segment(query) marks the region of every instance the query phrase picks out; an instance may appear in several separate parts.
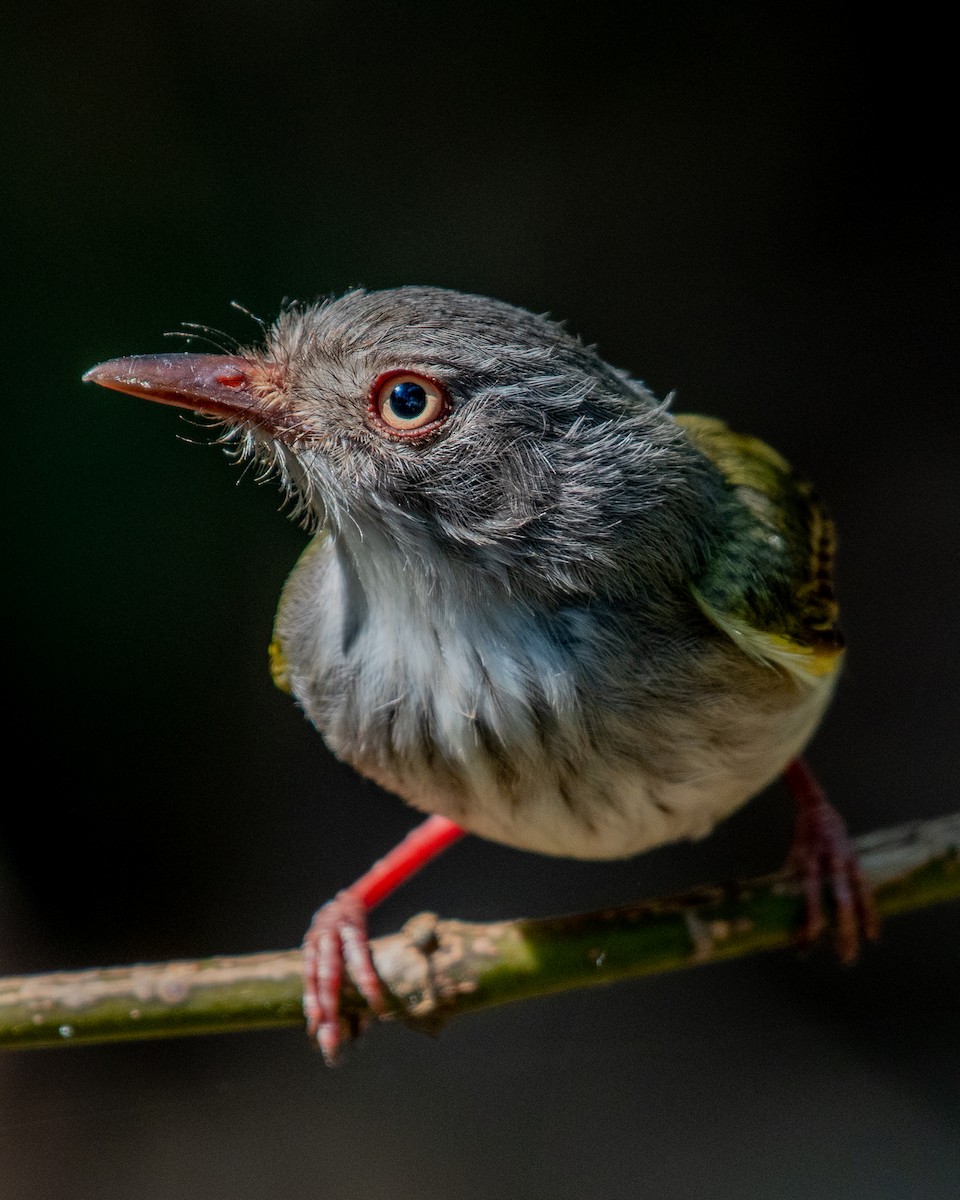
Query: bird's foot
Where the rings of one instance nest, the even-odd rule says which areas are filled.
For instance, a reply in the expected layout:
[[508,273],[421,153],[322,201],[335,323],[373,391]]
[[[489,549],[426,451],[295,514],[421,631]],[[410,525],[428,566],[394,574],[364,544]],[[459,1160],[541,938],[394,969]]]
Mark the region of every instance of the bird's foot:
[[879,920],[871,888],[860,866],[844,822],[803,760],[796,760],[786,769],[785,780],[797,804],[796,825],[787,863],[800,877],[805,905],[805,918],[797,939],[800,945],[808,946],[818,939],[827,926],[822,895],[825,888],[832,899],[835,918],[834,944],[841,962],[851,963],[857,958],[862,939],[875,940],[879,932]]
[[338,1061],[345,1031],[353,1040],[359,1036],[368,1021],[359,1016],[344,1017],[340,1008],[340,991],[344,972],[356,987],[374,1014],[382,1015],[384,1008],[383,991],[372,960],[367,930],[367,907],[352,889],[345,889],[316,912],[303,940],[303,1005],[309,1038],[317,1042],[328,1065],[333,1065]]
[[[367,913],[397,887],[465,833],[464,829],[443,816],[431,815],[407,834],[405,838],[348,888],[343,890],[316,913],[303,940],[304,1011],[309,1037],[318,1043],[328,1064],[336,1063],[345,1030],[355,1039],[373,1016],[383,1016],[385,1008],[383,989],[372,960],[367,929]],[[340,1010],[340,989],[344,972],[366,1001],[369,1012],[344,1018]]]

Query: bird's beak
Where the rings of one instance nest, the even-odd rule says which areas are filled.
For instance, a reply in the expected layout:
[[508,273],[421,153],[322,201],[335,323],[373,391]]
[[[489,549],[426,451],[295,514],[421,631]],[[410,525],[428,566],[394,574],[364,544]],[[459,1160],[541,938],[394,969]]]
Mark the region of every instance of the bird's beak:
[[229,421],[249,420],[278,430],[290,423],[283,391],[282,370],[278,364],[265,363],[240,356],[185,353],[181,354],[132,356],[106,361],[83,374],[83,381],[169,405],[181,407]]

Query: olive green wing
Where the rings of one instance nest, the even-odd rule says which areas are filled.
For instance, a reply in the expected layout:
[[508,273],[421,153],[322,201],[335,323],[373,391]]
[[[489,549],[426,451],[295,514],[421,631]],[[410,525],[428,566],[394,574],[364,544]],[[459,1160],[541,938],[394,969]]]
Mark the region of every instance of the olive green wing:
[[[290,669],[285,650],[279,633],[280,617],[288,593],[286,585],[281,595],[274,623],[273,635],[268,647],[269,668],[274,685],[286,694],[293,694],[290,676]],[[329,531],[321,527],[304,549],[288,580],[288,584],[300,567],[304,564],[325,545]]]
[[844,651],[832,581],[835,544],[833,524],[809,483],[799,477],[778,453],[757,438],[733,433],[721,421],[693,415],[680,415],[676,418],[698,449],[715,465],[729,486],[726,530],[711,561],[693,589],[703,613],[752,657],[778,665],[799,678],[810,680],[831,675],[838,667]]

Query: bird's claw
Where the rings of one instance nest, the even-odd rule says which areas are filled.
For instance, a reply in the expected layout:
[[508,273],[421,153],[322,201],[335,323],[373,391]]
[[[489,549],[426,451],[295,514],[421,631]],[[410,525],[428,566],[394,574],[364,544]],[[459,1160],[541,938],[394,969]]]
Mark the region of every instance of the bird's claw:
[[858,861],[843,820],[821,792],[798,806],[796,826],[788,861],[799,877],[805,904],[805,917],[797,938],[800,946],[808,946],[820,937],[827,925],[823,902],[823,892],[825,887],[833,900],[835,924],[834,943],[838,956],[843,963],[851,963],[857,958],[862,939],[875,940],[879,933],[879,920],[872,891]]
[[303,941],[303,1007],[309,1037],[317,1042],[328,1065],[333,1065],[338,1061],[345,1028],[352,1039],[358,1037],[367,1022],[361,1017],[344,1018],[340,1006],[340,989],[345,972],[374,1014],[381,1015],[384,1010],[383,991],[370,954],[365,904],[349,888],[340,892],[314,915]]

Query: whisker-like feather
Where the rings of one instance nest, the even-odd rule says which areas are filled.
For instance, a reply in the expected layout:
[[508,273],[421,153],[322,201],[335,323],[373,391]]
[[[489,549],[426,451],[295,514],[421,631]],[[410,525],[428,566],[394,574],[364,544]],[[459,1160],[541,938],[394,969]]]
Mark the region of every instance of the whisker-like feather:
[[230,307],[246,316],[258,325],[262,333],[266,333],[268,327],[268,323],[236,300],[230,301]]

